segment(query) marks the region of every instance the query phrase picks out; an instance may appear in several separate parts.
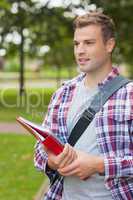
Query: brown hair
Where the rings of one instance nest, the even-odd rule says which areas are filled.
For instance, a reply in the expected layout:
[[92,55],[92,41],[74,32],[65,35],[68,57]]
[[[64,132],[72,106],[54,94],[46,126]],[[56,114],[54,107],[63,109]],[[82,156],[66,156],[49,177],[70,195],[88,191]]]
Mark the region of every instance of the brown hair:
[[74,21],[73,23],[74,27],[74,31],[77,28],[81,28],[86,26],[89,25],[97,25],[101,26],[102,33],[103,37],[103,39],[105,42],[109,39],[111,38],[115,38],[115,25],[112,19],[108,16],[100,12],[97,11],[93,12],[95,11],[91,12],[90,12],[81,16],[77,16]]

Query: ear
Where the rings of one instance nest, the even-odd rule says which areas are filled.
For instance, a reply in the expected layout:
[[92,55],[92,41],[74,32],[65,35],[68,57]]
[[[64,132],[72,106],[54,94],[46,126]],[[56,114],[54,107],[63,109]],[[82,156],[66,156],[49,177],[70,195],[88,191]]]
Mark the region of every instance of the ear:
[[115,39],[114,38],[110,38],[106,43],[106,49],[108,53],[112,53],[113,50],[115,46]]

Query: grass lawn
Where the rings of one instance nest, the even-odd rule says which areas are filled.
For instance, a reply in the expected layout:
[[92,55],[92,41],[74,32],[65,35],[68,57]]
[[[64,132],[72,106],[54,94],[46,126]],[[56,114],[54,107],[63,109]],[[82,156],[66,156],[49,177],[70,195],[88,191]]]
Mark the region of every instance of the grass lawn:
[[1,151],[0,158],[0,200],[32,200],[34,196],[40,187],[44,180],[44,178],[43,174],[38,172],[34,167],[33,162],[33,150],[35,142],[35,139],[30,136],[26,135],[8,134],[2,134],[1,132],[0,137],[0,153]]

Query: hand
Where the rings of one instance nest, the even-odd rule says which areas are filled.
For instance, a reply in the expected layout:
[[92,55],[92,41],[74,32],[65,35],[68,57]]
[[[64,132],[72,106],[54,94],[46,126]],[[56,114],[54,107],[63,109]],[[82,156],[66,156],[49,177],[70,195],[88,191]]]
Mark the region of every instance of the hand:
[[55,155],[50,151],[46,149],[44,150],[47,152],[48,158],[48,166],[52,169],[57,170],[58,168],[62,168],[74,161],[77,157],[76,151],[75,151],[73,147],[68,144],[65,144],[65,148],[64,146],[63,152],[56,156],[57,155]]
[[103,158],[102,158],[98,156],[94,156],[87,153],[81,151],[77,151],[77,159],[76,159],[70,164],[65,167],[61,168],[58,169],[59,173],[64,176],[77,176],[82,180],[84,180],[88,178],[94,174],[98,172],[102,173],[104,170],[104,165]]

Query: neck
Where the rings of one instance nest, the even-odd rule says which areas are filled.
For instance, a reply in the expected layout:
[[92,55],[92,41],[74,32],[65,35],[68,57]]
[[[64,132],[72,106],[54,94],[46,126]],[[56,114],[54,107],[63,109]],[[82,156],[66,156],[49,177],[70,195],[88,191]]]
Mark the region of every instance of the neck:
[[112,65],[109,65],[107,68],[107,66],[102,68],[102,67],[94,71],[93,71],[86,73],[85,80],[85,86],[91,88],[93,88],[97,86],[98,84],[99,83],[103,81],[108,75],[111,71],[112,69]]

